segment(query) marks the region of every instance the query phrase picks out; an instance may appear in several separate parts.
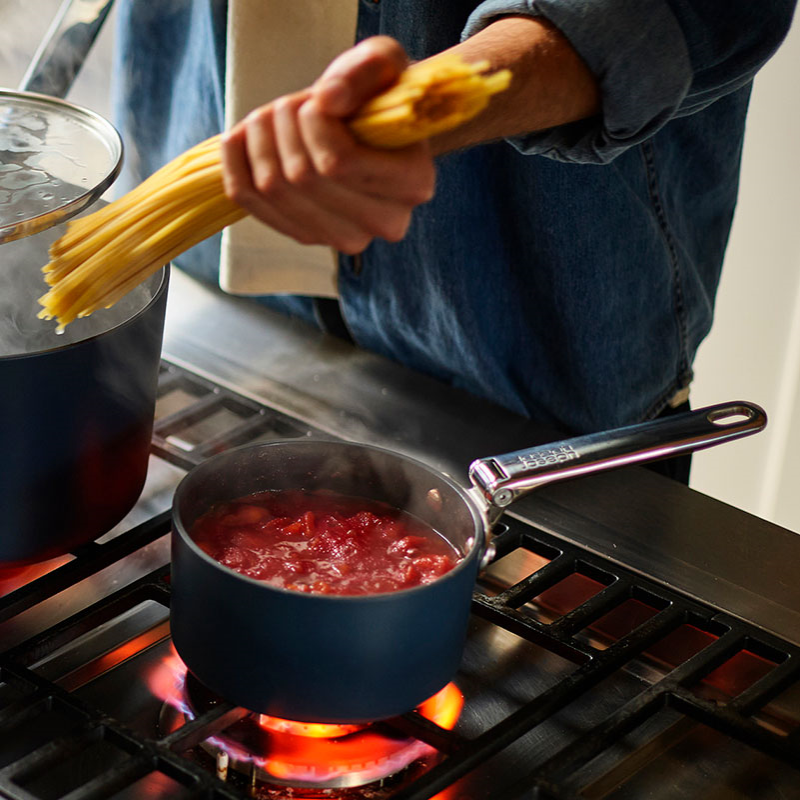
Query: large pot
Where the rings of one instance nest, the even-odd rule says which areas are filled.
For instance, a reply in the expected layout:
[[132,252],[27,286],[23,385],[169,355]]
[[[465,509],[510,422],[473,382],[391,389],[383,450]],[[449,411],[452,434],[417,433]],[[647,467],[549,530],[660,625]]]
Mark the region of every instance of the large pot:
[[[0,149],[4,154],[0,185],[0,571],[65,553],[106,533],[129,512],[141,493],[147,470],[167,295],[168,271],[166,267],[112,307],[72,323],[58,336],[55,322],[38,319],[38,298],[47,290],[40,268],[48,263],[48,248],[66,229],[65,220],[94,209],[121,169],[123,150],[121,139],[111,124],[93,111],[46,94],[0,90]],[[47,91],[65,93],[77,69],[68,66],[81,49],[69,46],[69,36],[53,38],[65,46],[40,48],[41,56],[28,72],[27,89],[47,77]],[[77,22],[67,13],[62,19],[64,31]]]
[[[177,651],[197,680],[232,702],[258,712],[296,720],[334,723],[371,721],[403,713],[415,707],[452,679],[461,660],[476,575],[490,554],[490,527],[511,501],[544,483],[702,448],[761,430],[767,422],[763,411],[754,405],[735,403],[474,462],[470,471],[474,487],[468,490],[423,463],[380,448],[340,442],[291,441],[246,446],[217,455],[190,471],[177,488],[173,506],[171,633]],[[215,505],[263,491],[284,489],[324,490],[383,502],[419,517],[448,539],[464,557],[455,568],[431,583],[398,592],[363,596],[314,595],[282,589],[237,573],[210,557],[193,541],[190,532],[195,520]]]
[[39,270],[47,261],[47,247],[63,230],[59,227],[20,240],[0,244],[0,535],[0,569],[40,561],[67,552],[104,534],[125,516],[140,496],[148,466],[168,285],[168,268],[164,268],[113,307],[69,325],[63,335],[55,335],[55,323],[36,319],[37,299],[45,290]]
[[140,495],[147,472],[167,296],[168,270],[166,266],[112,307],[70,324],[62,336],[55,335],[55,323],[37,319],[38,299],[46,289],[39,269],[48,262],[48,246],[65,231],[65,221],[84,211],[92,211],[120,172],[124,147],[118,133],[108,121],[90,109],[63,101],[111,7],[110,0],[87,10],[84,3],[64,2],[23,79],[20,91],[0,90],[0,149],[4,154],[0,186],[0,572],[67,552],[106,533],[128,513]]

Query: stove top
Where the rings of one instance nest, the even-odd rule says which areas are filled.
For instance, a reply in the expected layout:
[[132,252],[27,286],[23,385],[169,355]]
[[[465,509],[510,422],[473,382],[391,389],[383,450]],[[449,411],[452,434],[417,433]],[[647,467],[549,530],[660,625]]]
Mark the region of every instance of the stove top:
[[[185,471],[215,452],[248,442],[293,438],[343,438],[387,446],[419,458],[463,480],[471,459],[554,438],[552,433],[348,346],[173,274],[150,472],[141,500],[117,529],[73,553],[0,583],[0,796],[22,800],[218,797],[497,800],[524,798],[780,798],[800,796],[800,589],[791,577],[800,551],[800,537],[637,468],[544,489],[505,515],[497,532],[497,554],[476,585],[467,647],[453,683],[464,703],[449,725],[415,710],[381,724],[381,736],[415,745],[419,756],[399,772],[367,781],[273,782],[263,755],[235,767],[209,745],[252,716],[220,698],[177,715],[166,713],[162,680],[173,680],[176,662],[169,635],[169,509],[172,493]],[[329,752],[342,751],[348,732]]]

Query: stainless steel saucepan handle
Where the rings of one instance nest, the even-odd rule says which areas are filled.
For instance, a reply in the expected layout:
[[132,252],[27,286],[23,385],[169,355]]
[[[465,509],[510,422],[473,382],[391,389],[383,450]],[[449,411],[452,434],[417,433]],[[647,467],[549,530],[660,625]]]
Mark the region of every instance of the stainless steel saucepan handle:
[[568,439],[502,455],[478,459],[469,468],[470,479],[489,505],[488,518],[490,527],[508,506],[520,497],[545,484],[634,464],[657,460],[699,450],[758,432],[766,426],[768,416],[759,406],[746,402],[733,402],[708,407],[652,421]]

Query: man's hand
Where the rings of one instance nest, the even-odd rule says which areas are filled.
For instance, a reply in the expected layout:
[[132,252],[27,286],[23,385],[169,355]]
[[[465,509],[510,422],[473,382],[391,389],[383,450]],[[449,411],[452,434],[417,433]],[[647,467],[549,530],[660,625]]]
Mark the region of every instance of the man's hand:
[[366,101],[393,83],[407,64],[407,56],[398,42],[387,37],[370,38],[335,59],[315,84],[303,92],[281,98],[253,112],[223,137],[224,186],[229,197],[271,226],[305,244],[328,244],[349,255],[363,251],[376,236],[394,242],[404,237],[414,208],[432,198],[435,181],[434,155],[530,131],[546,129],[602,113],[599,83],[562,34],[547,20],[522,16],[502,17],[454,48],[466,61],[488,61],[492,69],[511,69],[511,87],[491,98],[489,106],[469,122],[428,142],[401,150],[383,151],[362,146],[350,133],[346,122]]
[[435,170],[429,145],[425,143],[400,150],[382,151],[360,145],[350,132],[345,121],[366,101],[393,83],[408,62],[401,45],[387,37],[374,37],[335,58],[316,83],[303,92],[283,97],[254,111],[224,135],[222,150],[225,190],[229,197],[271,227],[305,244],[325,244],[350,255],[363,251],[375,237],[397,242],[404,237],[414,208],[434,196]]

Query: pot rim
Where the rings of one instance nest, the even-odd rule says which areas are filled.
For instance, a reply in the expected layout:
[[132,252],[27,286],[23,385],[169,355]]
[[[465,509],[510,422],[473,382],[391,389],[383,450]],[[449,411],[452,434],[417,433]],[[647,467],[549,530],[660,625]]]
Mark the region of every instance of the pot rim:
[[156,276],[160,276],[160,282],[149,301],[137,311],[118,323],[104,330],[80,340],[35,351],[0,355],[0,363],[18,360],[49,356],[57,352],[66,352],[72,349],[84,346],[112,333],[125,328],[132,324],[159,302],[163,295],[167,291],[170,266],[169,262],[162,266],[160,270],[149,277],[143,283],[152,279]]
[[[480,560],[486,545],[488,524],[484,513],[467,490],[444,473],[417,459],[384,447],[343,440],[293,440],[289,439],[240,445],[210,457],[191,469],[180,481],[173,495],[171,510],[172,525],[171,536],[173,543],[176,537],[188,546],[192,553],[215,569],[252,585],[268,593],[274,592],[286,597],[296,598],[298,602],[315,603],[323,602],[360,603],[366,602],[377,603],[391,602],[395,598],[426,590],[457,578],[460,573],[470,568],[474,559]],[[395,591],[356,595],[345,595],[302,592],[272,585],[265,581],[241,574],[208,555],[194,541],[179,515],[178,509],[182,495],[186,492],[193,475],[203,468],[213,469],[216,463],[234,457],[241,452],[289,445],[295,447],[312,447],[320,444],[342,446],[375,451],[404,461],[423,470],[450,487],[467,507],[473,522],[474,535],[468,538],[469,548],[458,563],[445,574],[428,583]],[[437,533],[450,541],[442,532]]]

